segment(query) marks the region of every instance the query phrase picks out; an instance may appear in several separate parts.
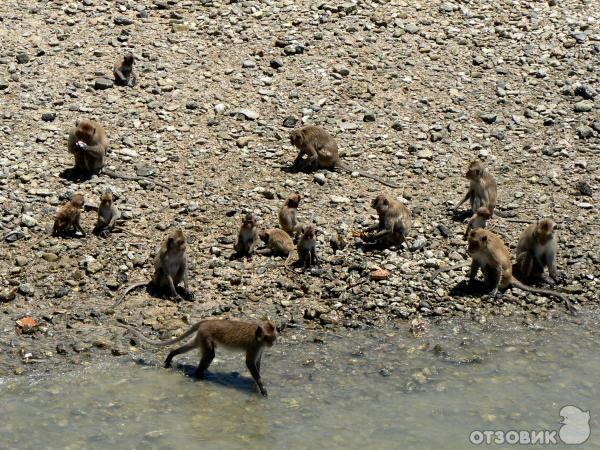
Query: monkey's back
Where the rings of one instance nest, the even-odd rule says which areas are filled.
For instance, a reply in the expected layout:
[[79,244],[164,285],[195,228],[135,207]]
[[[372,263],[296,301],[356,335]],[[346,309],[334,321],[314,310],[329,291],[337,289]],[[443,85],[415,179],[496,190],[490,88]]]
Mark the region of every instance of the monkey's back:
[[199,335],[204,335],[209,336],[213,343],[219,346],[232,349],[237,349],[246,348],[255,339],[257,330],[261,325],[257,322],[234,320],[229,320],[209,319],[201,323],[198,332]]

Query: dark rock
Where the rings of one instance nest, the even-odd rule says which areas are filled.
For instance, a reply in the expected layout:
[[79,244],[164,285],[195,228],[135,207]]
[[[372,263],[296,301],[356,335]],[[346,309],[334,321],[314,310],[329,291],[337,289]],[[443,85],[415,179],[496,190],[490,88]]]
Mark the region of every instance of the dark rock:
[[478,117],[480,117],[482,121],[488,124],[491,124],[495,122],[497,118],[497,115],[492,113],[483,113]]
[[29,62],[30,61],[30,57],[25,53],[20,53],[16,55],[17,62],[20,64],[25,64]]
[[42,114],[42,120],[46,122],[50,122],[54,121],[56,117],[56,113],[52,112],[47,112]]
[[592,197],[593,193],[591,186],[586,182],[584,181],[580,181],[576,183],[576,189],[583,195],[587,196]]
[[115,25],[130,25],[134,23],[133,20],[123,16],[116,16],[113,21]]
[[278,59],[274,59],[270,61],[270,67],[274,69],[278,69],[282,67],[283,65],[283,64],[282,60]]
[[593,99],[596,95],[597,93],[594,88],[587,84],[582,84],[575,89],[574,93],[579,96],[589,100],[589,99]]
[[294,128],[297,124],[298,123],[298,119],[296,117],[292,116],[289,116],[285,118],[283,122],[283,126],[287,128]]
[[99,78],[95,80],[94,88],[97,90],[103,90],[107,89],[112,88],[114,84],[113,80],[112,80],[105,78]]

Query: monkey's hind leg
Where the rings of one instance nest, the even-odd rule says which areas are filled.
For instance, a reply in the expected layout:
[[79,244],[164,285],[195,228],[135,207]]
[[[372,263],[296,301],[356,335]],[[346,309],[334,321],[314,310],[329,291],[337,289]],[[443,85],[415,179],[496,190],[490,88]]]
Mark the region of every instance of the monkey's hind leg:
[[194,376],[198,379],[203,379],[205,371],[206,371],[212,362],[215,356],[214,346],[205,343],[202,347],[202,356],[197,369]]
[[193,341],[192,343],[184,345],[170,352],[167,357],[164,364],[164,368],[170,368],[172,364],[172,359],[176,356],[190,351],[197,347]]
[[261,379],[259,370],[260,364],[260,355],[256,360],[253,355],[248,354],[246,358],[246,365],[258,387],[260,391],[263,396],[267,397],[268,395],[267,391],[263,384]]

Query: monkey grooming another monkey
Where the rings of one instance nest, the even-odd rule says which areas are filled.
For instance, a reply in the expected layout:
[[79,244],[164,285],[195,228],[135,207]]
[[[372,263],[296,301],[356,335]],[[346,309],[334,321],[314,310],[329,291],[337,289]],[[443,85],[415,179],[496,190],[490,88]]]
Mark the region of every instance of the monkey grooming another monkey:
[[495,213],[500,217],[508,217],[508,215],[495,210],[497,198],[497,185],[494,178],[485,167],[485,166],[480,160],[474,160],[469,165],[465,177],[470,180],[470,186],[465,196],[452,210],[456,212],[465,201],[470,200],[472,214],[476,214],[480,207],[487,207],[491,218]]
[[259,234],[260,239],[266,244],[266,248],[258,249],[256,253],[266,256],[283,256],[288,257],[286,264],[291,258],[294,247],[294,243],[292,239],[284,230],[274,228],[276,229],[269,229],[261,231]]
[[74,194],[69,202],[60,208],[56,215],[51,236],[60,236],[69,231],[80,231],[84,238],[86,235],[80,223],[81,216],[81,212],[85,202],[83,194]]
[[154,341],[147,338],[134,328],[123,324],[117,324],[130,331],[142,342],[155,346],[166,346],[174,344],[196,333],[192,341],[170,352],[165,360],[164,367],[170,368],[174,357],[197,348],[201,349],[201,359],[195,374],[198,379],[202,379],[206,371],[215,357],[215,348],[220,345],[226,348],[246,351],[246,365],[263,396],[268,396],[267,391],[262,382],[260,373],[262,353],[265,347],[272,347],[277,338],[277,331],[272,322],[268,321],[253,322],[249,321],[208,319],[198,322],[187,331],[178,337],[163,341]]
[[133,87],[136,82],[136,78],[133,72],[134,55],[130,51],[123,56],[118,58],[114,66],[113,73],[114,73],[115,83],[120,86],[124,86]]
[[374,241],[383,246],[398,245],[404,242],[411,228],[412,223],[410,210],[400,202],[391,196],[384,194],[378,194],[372,202],[371,205],[376,211],[379,217],[378,224],[368,228],[367,231],[371,231],[378,230],[373,234],[365,237],[365,241],[370,242]]
[[299,193],[295,193],[290,195],[278,212],[279,223],[281,227],[290,237],[294,238],[298,231],[297,209],[301,199]]
[[473,283],[480,268],[483,272],[485,284],[492,289],[490,295],[494,296],[498,294],[498,289],[504,289],[511,286],[519,289],[541,294],[553,296],[563,301],[569,312],[573,313],[574,309],[568,299],[559,293],[552,290],[535,288],[524,284],[517,280],[512,274],[512,269],[509,251],[500,238],[489,230],[480,228],[471,231],[468,240],[468,252],[472,258],[470,274],[470,279]]
[[251,258],[258,244],[258,233],[256,216],[248,212],[244,218],[238,234],[237,242],[234,246],[237,255]]
[[516,250],[516,260],[515,269],[518,275],[527,279],[538,279],[542,278],[545,268],[547,267],[551,279],[557,284],[562,281],[561,277],[558,273],[556,266],[557,242],[557,236],[555,231],[556,225],[554,221],[550,219],[543,219],[527,227],[520,236]]
[[112,231],[115,226],[117,221],[120,217],[120,213],[117,207],[114,203],[112,194],[108,191],[101,195],[100,202],[98,209],[98,215],[96,224],[93,233],[105,238],[111,230]]
[[304,269],[311,267],[313,264],[318,266],[319,262],[316,251],[316,238],[317,232],[315,228],[311,223],[307,225],[304,225],[299,228],[300,237],[298,241],[297,248],[300,262],[303,264]]
[[468,223],[466,230],[463,237],[464,240],[468,240],[467,239],[471,231],[471,230],[479,228],[486,228],[486,222],[491,218],[491,214],[487,207],[481,206],[483,207],[478,208],[475,214],[471,218]]
[[291,131],[290,136],[290,143],[300,150],[292,166],[293,170],[300,171],[307,168],[312,170],[321,169],[328,169],[332,170],[336,168],[349,172],[357,172],[362,176],[375,180],[387,186],[395,188],[400,187],[394,183],[362,171],[356,170],[344,163],[340,158],[336,141],[327,131],[320,127],[312,125],[308,125]]
[[164,239],[160,249],[154,260],[155,271],[151,282],[143,282],[132,284],[126,287],[122,295],[112,307],[119,305],[132,290],[142,286],[153,286],[164,292],[169,292],[172,297],[181,301],[182,297],[178,292],[176,288],[182,280],[184,284],[184,296],[190,300],[194,300],[194,294],[189,290],[188,283],[188,273],[186,252],[186,242],[185,237],[182,231],[178,229],[174,231]]
[[74,156],[75,164],[73,170],[79,174],[89,175],[103,173],[113,178],[128,180],[142,180],[153,183],[167,189],[171,188],[167,185],[146,177],[119,174],[105,168],[107,151],[109,144],[106,134],[102,126],[94,120],[82,119],[76,121],[76,126],[70,129],[67,146],[70,153]]

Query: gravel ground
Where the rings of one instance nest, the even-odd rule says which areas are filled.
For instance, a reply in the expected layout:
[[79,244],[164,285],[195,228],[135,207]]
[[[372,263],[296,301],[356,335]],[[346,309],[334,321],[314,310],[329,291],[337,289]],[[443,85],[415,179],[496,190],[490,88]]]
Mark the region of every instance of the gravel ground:
[[[0,4],[0,194],[2,235],[18,230],[0,242],[0,374],[50,370],[128,352],[127,341],[114,325],[115,317],[170,336],[200,318],[215,315],[274,318],[283,328],[357,328],[425,316],[463,315],[486,321],[487,316],[521,314],[527,317],[562,313],[563,306],[551,299],[509,289],[499,300],[471,293],[464,284],[465,272],[458,270],[430,279],[435,268],[466,259],[462,222],[448,214],[448,206],[461,198],[468,184],[462,176],[469,161],[481,157],[498,180],[500,208],[527,222],[549,216],[561,225],[559,268],[568,278],[564,289],[583,312],[599,305],[600,227],[597,200],[600,177],[600,94],[600,11],[593,1],[406,2],[214,1],[63,1],[3,0]],[[302,194],[299,217],[317,223],[322,266],[306,273],[281,270],[282,259],[255,258],[251,261],[229,261],[230,249],[245,211],[259,215],[261,228],[277,225],[277,210],[290,192]],[[136,290],[115,310],[110,309],[123,285],[152,277],[152,258],[167,231],[180,226],[188,236],[191,283],[197,301],[177,303]],[[170,190],[145,182],[112,179],[104,175],[75,184],[59,176],[73,162],[66,150],[66,132],[78,118],[95,118],[103,124],[110,138],[109,167],[121,173],[146,175],[169,185]],[[47,235],[57,208],[75,192],[82,192],[92,207],[106,188],[113,190],[131,233],[115,233],[108,238],[62,239]],[[296,155],[287,138],[290,129],[305,122],[321,125],[336,136],[346,163],[399,183],[402,189],[389,189],[371,180],[340,172],[293,174],[284,171]],[[413,211],[414,223],[407,245],[402,248],[367,253],[354,245],[353,233],[377,220],[369,201],[382,191],[398,196]],[[133,88],[111,86],[113,60],[130,49],[136,56],[137,85]],[[513,249],[525,225],[498,218],[491,225]],[[350,244],[334,256],[327,242],[339,230]],[[89,207],[83,218],[84,229],[91,231],[96,215]],[[380,268],[390,273],[384,281],[370,280],[371,271]]]

